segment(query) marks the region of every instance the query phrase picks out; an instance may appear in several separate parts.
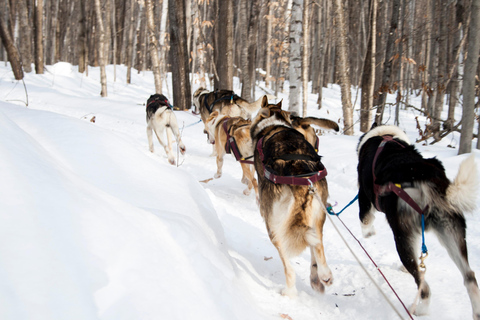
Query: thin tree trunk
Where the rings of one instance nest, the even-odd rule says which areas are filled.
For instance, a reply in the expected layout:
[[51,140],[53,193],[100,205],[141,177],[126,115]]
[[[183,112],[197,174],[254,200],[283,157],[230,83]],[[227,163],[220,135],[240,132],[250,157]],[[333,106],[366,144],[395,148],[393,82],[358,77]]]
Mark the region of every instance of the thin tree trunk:
[[233,90],[233,32],[233,0],[217,0],[218,10],[218,15],[216,20],[215,31],[216,36],[215,47],[215,66],[218,77],[215,77],[215,89]]
[[351,85],[349,71],[349,54],[346,30],[346,26],[345,15],[343,7],[342,0],[335,0],[335,16],[337,25],[335,35],[337,48],[339,52],[337,57],[338,61],[339,74],[339,78],[341,89],[341,95],[344,123],[344,135],[354,135],[353,120],[353,110],[351,100]]
[[7,26],[3,19],[3,17],[0,13],[0,37],[2,41],[3,46],[6,48],[8,59],[10,62],[13,73],[16,80],[21,80],[24,76],[18,51],[15,46]]
[[35,7],[35,26],[34,24],[35,30],[35,66],[36,74],[44,74],[44,58],[43,49],[44,51],[43,42],[43,0],[37,0]]
[[289,39],[290,48],[289,59],[289,100],[289,105],[288,110],[296,115],[300,115],[300,97],[302,68],[301,49],[302,22],[303,0],[293,0],[292,5],[290,26]]
[[[463,103],[462,124],[459,150],[459,154],[467,153],[471,152],[471,148],[473,135],[473,130],[475,115],[474,116],[475,98],[475,78],[477,70],[480,47],[480,1],[474,0],[472,3],[470,24],[468,38],[468,52],[465,64],[463,98]],[[477,141],[477,150],[479,147],[480,136]]]
[[107,86],[106,69],[105,48],[104,50],[105,44],[105,31],[102,18],[102,13],[100,4],[100,0],[95,0],[95,9],[97,20],[98,34],[99,32],[98,39],[98,58],[100,67],[101,87],[101,96],[106,98],[107,94]]
[[360,112],[360,131],[366,132],[370,129],[372,120],[373,100],[375,79],[376,51],[376,28],[377,6],[377,0],[371,0],[370,26],[369,39],[366,58],[365,57],[362,79],[361,111]]
[[126,54],[127,75],[126,78],[127,84],[131,84],[131,72],[133,61],[133,47],[134,49],[133,40],[135,28],[135,23],[134,25],[135,19],[134,11],[135,9],[135,0],[129,0],[130,2],[130,10],[129,14],[130,22],[128,28],[129,28],[127,41]]
[[162,80],[160,72],[160,65],[158,53],[158,43],[157,39],[155,35],[155,25],[152,0],[146,0],[147,27],[149,32],[149,41],[150,55],[152,63],[155,87],[155,92],[161,95],[162,91]]
[[32,58],[31,37],[32,31],[30,27],[29,20],[28,18],[29,14],[27,5],[26,0],[19,0],[18,15],[20,30],[19,29],[21,39],[20,44],[21,58],[23,66],[24,71],[28,73],[32,71],[32,64],[33,60]]
[[303,96],[303,117],[307,117],[308,95],[309,65],[308,61],[309,49],[308,51],[309,45],[309,30],[310,26],[309,19],[309,10],[310,4],[305,2],[303,9],[303,24],[302,28],[303,36],[302,47],[303,45],[302,58],[302,84],[303,90],[302,88]]

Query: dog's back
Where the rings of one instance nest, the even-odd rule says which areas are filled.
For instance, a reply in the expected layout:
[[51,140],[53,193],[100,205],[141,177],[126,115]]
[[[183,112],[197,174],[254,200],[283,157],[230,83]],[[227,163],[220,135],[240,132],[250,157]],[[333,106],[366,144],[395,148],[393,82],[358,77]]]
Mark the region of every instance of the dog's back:
[[153,117],[153,116],[159,108],[165,107],[169,108],[171,106],[170,105],[167,98],[162,94],[153,94],[155,95],[151,95],[147,101],[146,109],[146,113],[147,121]]

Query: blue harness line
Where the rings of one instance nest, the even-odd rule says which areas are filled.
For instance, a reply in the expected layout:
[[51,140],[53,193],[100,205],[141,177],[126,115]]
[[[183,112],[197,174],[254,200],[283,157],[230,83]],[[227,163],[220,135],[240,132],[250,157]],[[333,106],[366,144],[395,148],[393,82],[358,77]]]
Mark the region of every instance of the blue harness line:
[[336,215],[336,216],[340,215],[343,211],[351,205],[357,200],[358,200],[358,193],[354,198],[354,199],[349,202],[340,212],[336,213],[333,210],[332,206],[329,206],[326,208],[328,213],[331,215]]

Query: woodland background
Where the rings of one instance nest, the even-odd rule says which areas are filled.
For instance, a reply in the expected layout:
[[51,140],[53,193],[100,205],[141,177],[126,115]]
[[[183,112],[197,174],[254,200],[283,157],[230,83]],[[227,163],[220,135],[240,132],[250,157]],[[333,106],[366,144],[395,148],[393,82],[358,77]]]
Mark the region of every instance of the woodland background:
[[[88,66],[100,66],[102,87],[101,96],[108,96],[105,65],[127,65],[127,83],[131,82],[131,71],[153,70],[155,78],[155,90],[160,93],[167,73],[172,72],[173,100],[177,108],[188,109],[191,105],[191,83],[197,80],[202,87],[233,90],[233,77],[239,77],[242,84],[241,97],[253,101],[256,81],[265,80],[265,92],[276,94],[281,91],[286,80],[289,84],[289,110],[305,116],[309,82],[313,93],[318,93],[318,108],[322,108],[322,88],[333,83],[342,85],[343,133],[352,135],[354,105],[360,106],[360,131],[366,131],[374,120],[380,124],[386,106],[395,108],[397,117],[399,108],[412,107],[425,113],[431,121],[423,128],[418,124],[420,139],[435,143],[453,131],[461,131],[459,153],[470,152],[477,118],[475,113],[478,93],[480,3],[476,0],[196,0],[0,0],[0,61],[10,61],[16,79],[21,81],[24,72],[44,73],[44,66],[63,61],[79,66],[79,72],[88,74]],[[386,93],[396,94],[396,105],[386,105]],[[412,95],[423,97],[421,105],[411,106],[409,100]],[[462,119],[454,119],[455,108],[462,108]],[[361,89],[359,98],[351,95],[351,87]]]

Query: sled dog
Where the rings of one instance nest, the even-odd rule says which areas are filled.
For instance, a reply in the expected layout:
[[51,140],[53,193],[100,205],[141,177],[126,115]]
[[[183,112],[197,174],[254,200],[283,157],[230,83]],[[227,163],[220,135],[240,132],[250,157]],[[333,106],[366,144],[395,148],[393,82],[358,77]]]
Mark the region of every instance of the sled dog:
[[[323,227],[326,217],[326,203],[328,195],[328,186],[324,175],[326,171],[320,160],[321,158],[300,132],[293,128],[289,113],[281,110],[281,102],[275,105],[269,105],[266,96],[262,102],[262,107],[253,121],[251,127],[251,135],[254,148],[254,162],[258,178],[259,200],[259,207],[272,243],[277,249],[284,268],[286,280],[286,286],[281,293],[291,297],[296,296],[295,273],[288,259],[300,254],[306,247],[310,247],[311,255],[311,265],[310,282],[313,289],[320,292],[324,292],[325,286],[331,285],[333,281],[332,273],[325,260],[323,241]],[[291,181],[290,185],[284,181]]]
[[243,172],[242,181],[248,187],[242,192],[246,195],[249,195],[253,186],[256,196],[258,193],[257,181],[254,176],[255,170],[253,166],[253,161],[248,160],[253,154],[252,142],[250,136],[250,132],[251,120],[244,119],[241,117],[230,117],[225,115],[219,114],[219,111],[213,111],[206,121],[206,127],[207,137],[210,144],[214,145],[216,152],[217,171],[214,177],[221,178],[224,158],[226,153],[232,153],[232,148],[234,155],[240,163]]
[[[193,103],[197,111],[200,115],[205,126],[206,120],[213,111],[218,111],[220,114],[235,117],[239,116],[245,119],[251,118],[251,115],[260,108],[263,97],[252,103],[251,103],[237,95],[233,91],[225,90],[220,90],[210,91],[201,87],[194,92],[193,97]],[[206,134],[206,127],[204,132]]]
[[[163,146],[168,158],[168,160],[173,166],[175,163],[175,157],[172,148],[172,134],[173,134],[182,154],[185,154],[186,148],[181,139],[178,126],[177,120],[173,111],[173,107],[165,96],[161,94],[154,94],[147,100],[146,115],[147,129],[146,127],[149,149],[153,154],[154,148],[152,137],[152,129],[154,132],[158,139],[159,143]],[[165,141],[164,131],[167,136]]]
[[473,155],[461,163],[456,177],[452,183],[447,177],[442,163],[435,158],[424,159],[411,143],[405,133],[396,126],[378,126],[374,127],[360,138],[357,150],[359,160],[358,171],[359,195],[358,193],[359,213],[364,238],[376,233],[373,225],[375,209],[384,213],[393,233],[398,254],[404,266],[413,277],[417,285],[418,293],[409,311],[417,315],[427,314],[430,298],[430,289],[424,277],[425,270],[422,259],[420,265],[416,262],[421,252],[424,259],[426,252],[421,245],[420,236],[422,232],[422,219],[424,219],[425,230],[433,230],[462,274],[471,302],[474,319],[480,320],[480,293],[474,273],[470,268],[467,255],[465,211],[471,211],[475,208],[477,191],[477,171]]

